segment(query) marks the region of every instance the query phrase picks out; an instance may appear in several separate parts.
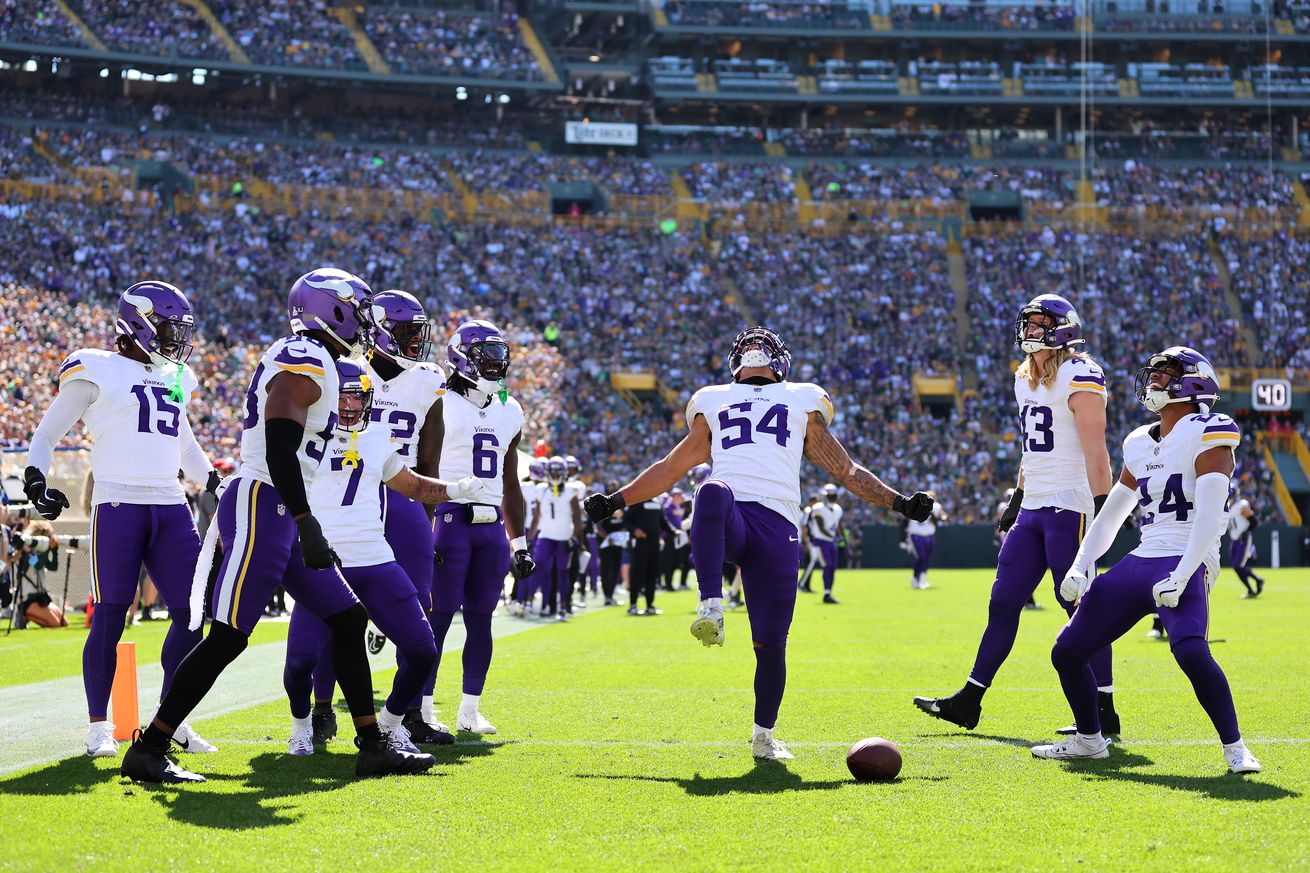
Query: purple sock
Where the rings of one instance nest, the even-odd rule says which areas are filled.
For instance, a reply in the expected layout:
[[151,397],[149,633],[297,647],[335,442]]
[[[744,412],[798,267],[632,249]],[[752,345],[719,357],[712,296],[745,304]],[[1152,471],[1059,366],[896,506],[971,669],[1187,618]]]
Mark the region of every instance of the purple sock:
[[971,679],[986,687],[991,686],[997,671],[1008,657],[1017,636],[1022,606],[993,599],[989,605],[988,622],[979,645],[974,665],[969,675]]
[[1098,688],[1109,687],[1113,685],[1112,657],[1112,650],[1110,646],[1106,646],[1092,655],[1089,662]]
[[295,718],[308,718],[311,711],[311,696],[315,675],[315,659],[288,652],[284,668],[283,683],[290,705],[291,715]]
[[755,723],[761,727],[770,729],[775,726],[786,683],[786,675],[785,648],[762,648],[758,647],[753,650],[757,661],[754,682],[755,703],[754,714]]
[[124,630],[128,605],[102,603],[97,605],[91,628],[84,646],[83,659],[83,676],[89,716],[94,719],[107,717],[108,706],[116,665],[116,646]]
[[1099,706],[1096,683],[1092,669],[1083,655],[1071,645],[1065,644],[1058,637],[1050,658],[1059,675],[1063,690],[1073,712],[1078,733],[1091,734],[1100,733]]
[[313,698],[315,702],[331,703],[334,699],[336,684],[336,675],[333,663],[329,637],[323,644],[312,672]]
[[1174,643],[1172,647],[1174,657],[1193,685],[1198,701],[1211,720],[1224,744],[1234,743],[1241,737],[1233,700],[1228,682],[1224,673],[1212,656],[1207,641],[1198,637],[1190,637]]
[[[433,679],[433,689],[435,685],[435,678],[440,666],[445,639],[454,617],[454,613],[434,611],[430,614],[430,623],[433,631],[436,650],[436,660],[431,672]],[[467,614],[464,619],[467,623]]]
[[699,592],[701,600],[722,597],[723,579],[722,571],[726,550],[726,533],[727,523],[735,502],[733,492],[721,482],[710,480],[700,486],[695,497],[690,534],[691,538],[693,562],[697,570]]
[[463,616],[466,632],[466,638],[463,650],[463,693],[473,695],[481,695],[492,658],[493,644],[490,613],[470,613],[465,611]]
[[174,672],[180,663],[203,638],[202,628],[198,628],[194,631],[187,630],[190,617],[189,609],[176,610],[169,609],[170,627],[162,646],[161,655],[161,666],[164,674],[161,692],[161,699],[169,690]]
[[393,680],[392,689],[386,703],[387,709],[396,714],[404,714],[412,700],[417,697],[436,659],[435,643],[430,638],[422,644],[417,644],[398,651],[398,668]]

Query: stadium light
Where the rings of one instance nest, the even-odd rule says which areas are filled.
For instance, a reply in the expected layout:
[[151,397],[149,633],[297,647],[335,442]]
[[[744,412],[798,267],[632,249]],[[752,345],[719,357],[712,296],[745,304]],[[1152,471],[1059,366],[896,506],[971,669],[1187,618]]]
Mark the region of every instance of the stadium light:
[[499,94],[499,103],[503,105],[505,104],[509,104],[511,100],[510,95],[506,93]]

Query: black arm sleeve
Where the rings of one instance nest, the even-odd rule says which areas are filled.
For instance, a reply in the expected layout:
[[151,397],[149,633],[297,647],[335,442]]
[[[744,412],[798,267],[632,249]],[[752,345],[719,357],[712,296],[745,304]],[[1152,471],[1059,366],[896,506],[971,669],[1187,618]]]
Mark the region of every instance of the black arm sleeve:
[[288,512],[294,518],[310,511],[298,456],[304,433],[304,426],[289,419],[276,418],[265,421],[266,459],[273,484]]

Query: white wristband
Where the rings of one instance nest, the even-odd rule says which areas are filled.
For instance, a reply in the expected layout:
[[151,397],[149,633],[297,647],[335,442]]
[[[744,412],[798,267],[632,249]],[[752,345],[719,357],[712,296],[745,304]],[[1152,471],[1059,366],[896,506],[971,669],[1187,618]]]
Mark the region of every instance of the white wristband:
[[511,550],[515,552],[527,549],[527,541],[525,536],[519,536],[510,541]]

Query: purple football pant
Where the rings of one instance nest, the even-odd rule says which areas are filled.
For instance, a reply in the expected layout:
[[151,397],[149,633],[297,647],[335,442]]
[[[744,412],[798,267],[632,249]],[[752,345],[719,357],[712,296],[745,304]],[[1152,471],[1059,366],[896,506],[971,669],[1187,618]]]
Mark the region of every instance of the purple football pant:
[[835,577],[835,571],[838,565],[838,557],[836,543],[830,540],[815,539],[814,541],[820,550],[823,569],[823,585],[825,593],[830,593],[833,588]]
[[162,694],[168,690],[176,667],[202,638],[201,630],[188,631],[191,581],[200,551],[200,539],[187,505],[150,505],[102,502],[92,508],[90,558],[92,593],[98,608],[83,650],[84,686],[90,718],[105,719],[117,662],[116,647],[124,631],[127,612],[136,601],[140,570],[143,564],[169,611],[170,627],[162,647],[161,662],[164,673]]
[[797,595],[795,571],[800,559],[799,533],[793,522],[756,502],[737,502],[729,486],[712,478],[701,485],[695,497],[691,537],[701,599],[722,597],[724,561],[740,565],[757,665],[754,682],[755,700],[754,721],[760,727],[772,729],[775,725],[786,684],[785,648]]
[[493,523],[473,525],[467,521],[467,507],[462,504],[446,503],[436,506],[435,543],[443,560],[434,573],[432,627],[436,640],[438,667],[446,635],[455,613],[462,610],[466,636],[462,655],[463,669],[463,693],[481,695],[492,657],[491,616],[502,596],[511,561],[511,556],[503,520]]
[[918,577],[926,573],[929,567],[935,541],[935,536],[911,535],[911,542],[915,550],[916,555],[913,568],[913,576]]
[[584,571],[586,579],[584,583],[593,594],[598,590],[600,577],[599,544],[596,535],[588,535],[586,538],[587,550],[589,554],[589,561]]
[[[380,487],[385,538],[401,568],[412,583],[425,614],[430,616],[432,599],[431,591],[434,568],[434,542],[433,525],[423,504],[384,486]],[[410,702],[410,708],[418,708],[421,694],[431,695],[435,682],[435,668],[430,666],[428,676]],[[398,646],[395,654],[398,668],[405,668],[405,652]],[[322,659],[321,665],[330,667],[331,659]],[[319,680],[315,669],[316,695]],[[400,710],[391,710],[398,715]]]
[[1080,733],[1094,734],[1100,731],[1096,681],[1089,663],[1091,656],[1128,632],[1142,617],[1156,612],[1168,635],[1173,656],[1192,684],[1197,698],[1214,725],[1223,743],[1237,742],[1241,735],[1227,678],[1212,656],[1207,641],[1208,619],[1208,583],[1204,565],[1193,574],[1176,608],[1155,607],[1151,587],[1168,576],[1177,565],[1181,557],[1145,558],[1130,554],[1092,583],[1069,622],[1058,635],[1051,655]]
[[1250,568],[1250,564],[1254,559],[1256,552],[1252,533],[1248,532],[1246,535],[1230,541],[1229,550],[1230,564],[1248,590],[1253,590],[1248,580],[1254,575]]
[[[559,612],[570,612],[572,608],[572,595],[569,573],[570,552],[568,542],[550,539],[540,535],[535,542],[533,557],[537,569],[529,579],[529,591],[540,589],[543,593],[543,608],[552,605],[547,601],[553,591],[557,594]],[[525,600],[531,600],[531,592]]]
[[[373,624],[405,654],[393,680],[392,690],[387,700],[387,709],[397,715],[403,714],[421,688],[436,660],[436,649],[430,625],[412,583],[398,563],[392,562],[368,567],[347,567],[342,571],[351,587],[365,607]],[[292,717],[308,717],[310,710],[311,677],[321,656],[330,663],[330,629],[308,610],[293,609],[288,636],[284,683],[290,702]]]
[[[991,593],[988,620],[969,679],[985,687],[991,686],[997,672],[1008,656],[1016,639],[1021,613],[1048,570],[1052,576],[1056,599],[1069,615],[1073,614],[1075,604],[1064,601],[1059,592],[1059,586],[1073,562],[1085,531],[1085,515],[1071,510],[1045,507],[1035,510],[1021,509],[1016,522],[1006,535],[1000,551],[996,576]],[[1111,649],[1107,646],[1090,657],[1098,688],[1112,687]]]

